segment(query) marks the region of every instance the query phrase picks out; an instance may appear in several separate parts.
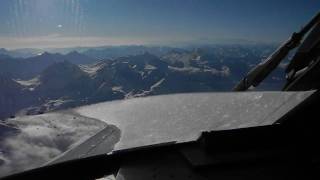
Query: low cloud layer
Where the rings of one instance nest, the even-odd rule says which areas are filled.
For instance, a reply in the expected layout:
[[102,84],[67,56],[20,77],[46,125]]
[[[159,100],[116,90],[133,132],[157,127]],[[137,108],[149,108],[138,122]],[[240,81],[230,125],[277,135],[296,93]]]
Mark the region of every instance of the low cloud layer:
[[9,121],[11,125],[18,129],[6,130],[8,133],[0,139],[0,176],[2,176],[21,171],[38,167],[42,165],[72,147],[77,142],[85,140],[106,126],[106,124],[97,120],[91,119],[67,112],[65,113],[51,113],[34,116],[18,117]]

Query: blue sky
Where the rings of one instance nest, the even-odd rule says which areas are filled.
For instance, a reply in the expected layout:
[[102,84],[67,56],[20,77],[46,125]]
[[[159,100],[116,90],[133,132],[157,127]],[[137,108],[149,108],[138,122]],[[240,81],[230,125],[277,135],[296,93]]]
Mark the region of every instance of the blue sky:
[[200,42],[217,42],[233,40],[245,40],[263,42],[279,42],[287,39],[292,32],[297,30],[311,18],[320,8],[320,0],[0,0],[0,47],[12,48],[33,47],[57,47],[80,46],[116,45],[127,44],[169,44]]

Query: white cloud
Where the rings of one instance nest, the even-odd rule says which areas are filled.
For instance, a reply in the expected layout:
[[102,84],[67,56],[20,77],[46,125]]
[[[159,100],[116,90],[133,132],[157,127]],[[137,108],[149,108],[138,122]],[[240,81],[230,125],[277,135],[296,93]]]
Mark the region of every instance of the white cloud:
[[100,121],[72,114],[64,113],[49,113],[43,115],[19,117],[9,122],[18,126],[21,132],[17,134],[12,134],[6,137],[2,137],[3,141],[0,141],[0,147],[1,151],[0,156],[0,161],[2,158],[2,164],[0,164],[0,176],[3,176],[12,173],[40,166],[70,148],[74,143],[87,138],[94,134],[106,126],[106,124]]

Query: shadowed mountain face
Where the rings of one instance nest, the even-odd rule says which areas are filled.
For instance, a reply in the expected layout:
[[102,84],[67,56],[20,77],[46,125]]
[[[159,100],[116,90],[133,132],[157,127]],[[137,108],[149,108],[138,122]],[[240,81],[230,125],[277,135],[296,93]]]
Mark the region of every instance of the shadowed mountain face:
[[1,83],[0,90],[0,116],[4,117],[15,113],[15,109],[19,108],[19,99],[22,98],[22,92],[19,91],[22,89],[20,85],[11,79],[3,75],[0,75],[0,85]]
[[46,97],[54,98],[58,98],[62,95],[74,97],[75,98],[81,95],[85,96],[89,95],[89,92],[93,90],[91,85],[89,76],[84,72],[77,66],[67,61],[55,63],[47,68],[40,74],[39,79],[40,84],[36,90],[42,93]]
[[11,58],[10,56],[4,55],[0,56],[0,72],[7,75],[17,79],[28,79],[33,77],[37,75],[47,68],[49,66],[55,63],[60,62],[67,61],[76,64],[88,64],[96,62],[96,59],[88,57],[88,56],[81,54],[78,53],[74,51],[69,53],[65,55],[57,54],[51,54],[46,52],[40,55],[28,58],[22,59],[24,58]]
[[[189,92],[229,91],[249,70],[269,53],[273,49],[270,47],[247,47],[235,46],[225,47],[216,46],[212,47],[208,47],[180,49],[172,49],[160,56],[145,52],[113,59],[100,61],[74,51],[65,55],[45,53],[41,55],[25,59],[17,59],[6,56],[0,59],[1,80],[0,95],[0,118],[5,118],[15,114],[36,114],[58,109],[62,109],[99,102],[120,99],[152,95]],[[280,66],[262,85],[263,89],[279,89],[284,80],[283,71]]]

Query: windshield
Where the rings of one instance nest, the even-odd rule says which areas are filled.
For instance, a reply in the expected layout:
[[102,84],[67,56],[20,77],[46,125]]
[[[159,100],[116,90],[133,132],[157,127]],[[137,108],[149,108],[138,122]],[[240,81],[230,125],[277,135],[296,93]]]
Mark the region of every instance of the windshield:
[[[0,0],[0,173],[0,177],[6,175],[41,166],[71,148],[108,126],[108,120],[101,121],[83,114],[78,114],[70,109],[103,102],[159,95],[183,93],[206,93],[230,91],[250,70],[275,51],[279,45],[313,16],[320,6],[319,2],[312,0],[290,1],[260,0],[244,0],[240,2],[231,0],[110,0]],[[255,91],[280,91],[286,81],[284,70],[291,56],[290,54]]]

